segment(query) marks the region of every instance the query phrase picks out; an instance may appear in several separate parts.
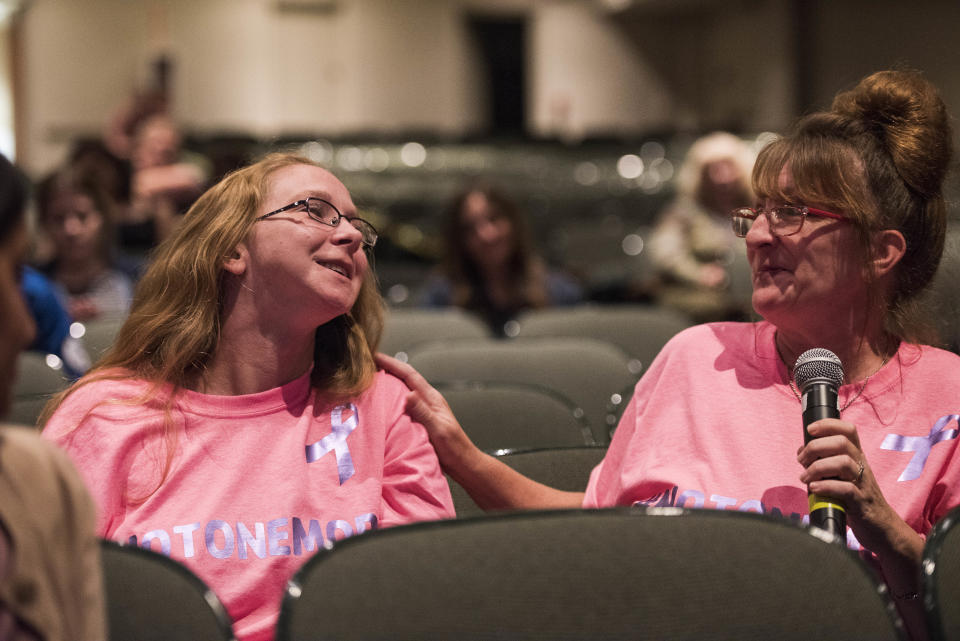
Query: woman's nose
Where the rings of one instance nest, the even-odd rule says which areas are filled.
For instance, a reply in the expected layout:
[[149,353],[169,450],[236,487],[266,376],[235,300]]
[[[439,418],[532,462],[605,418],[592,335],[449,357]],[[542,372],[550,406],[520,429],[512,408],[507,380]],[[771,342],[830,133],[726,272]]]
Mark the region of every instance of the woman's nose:
[[771,242],[776,237],[772,232],[769,219],[765,213],[761,212],[753,222],[745,237],[746,241],[748,245],[753,245]]
[[478,238],[484,242],[490,242],[498,237],[499,231],[496,225],[489,221],[484,221],[476,226],[475,233]]
[[78,235],[82,230],[82,223],[74,216],[69,216],[63,220],[63,228],[66,234],[73,236]]
[[345,218],[341,218],[339,222],[333,229],[331,239],[335,244],[361,244],[363,237],[361,231],[354,226],[350,221]]

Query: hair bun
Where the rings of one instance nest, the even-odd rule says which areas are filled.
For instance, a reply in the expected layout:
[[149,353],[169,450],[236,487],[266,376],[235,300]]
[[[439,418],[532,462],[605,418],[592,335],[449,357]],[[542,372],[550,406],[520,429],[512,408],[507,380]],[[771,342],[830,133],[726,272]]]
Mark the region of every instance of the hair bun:
[[903,180],[914,190],[928,196],[939,192],[947,172],[952,152],[952,133],[946,109],[937,89],[918,72],[906,71],[881,71],[864,78],[852,89],[837,95],[831,108],[834,112],[861,122],[878,137],[890,155]]

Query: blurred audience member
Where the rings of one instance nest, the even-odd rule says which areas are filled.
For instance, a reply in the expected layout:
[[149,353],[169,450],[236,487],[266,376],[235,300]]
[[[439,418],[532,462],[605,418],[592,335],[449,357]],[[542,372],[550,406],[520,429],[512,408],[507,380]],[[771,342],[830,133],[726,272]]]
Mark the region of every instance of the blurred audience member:
[[28,350],[44,354],[54,354],[60,359],[65,374],[72,379],[79,378],[90,366],[91,360],[83,341],[71,335],[72,318],[61,301],[61,295],[57,290],[57,286],[42,273],[32,267],[25,265],[22,272],[21,289],[36,326],[36,335]]
[[[98,542],[94,534],[94,507],[77,473],[65,455],[25,427],[0,425],[0,639],[51,641],[100,640],[105,638],[104,608]],[[0,156],[0,419],[9,411],[18,353],[33,341],[34,324],[19,287],[29,247],[24,213],[28,192],[26,180],[4,156]]]
[[103,136],[105,146],[113,156],[123,159],[130,159],[136,133],[141,124],[152,116],[168,112],[169,99],[168,93],[163,87],[163,83],[159,83],[160,86],[148,90],[135,92],[114,110],[107,122]]
[[98,183],[107,193],[119,209],[129,206],[131,197],[132,168],[129,161],[112,153],[104,143],[96,140],[81,140],[76,142],[68,156],[66,164],[80,174],[92,176],[94,181]]
[[40,223],[52,242],[53,256],[43,270],[59,287],[72,319],[83,321],[105,316],[114,317],[126,315],[132,299],[133,283],[131,276],[117,267],[114,257],[115,249],[113,229],[116,205],[94,175],[67,168],[45,178],[38,187],[37,202]]
[[457,306],[479,315],[489,326],[495,335],[504,335],[504,325],[524,310],[579,303],[583,298],[582,288],[570,276],[549,268],[535,250],[526,220],[517,204],[505,194],[490,185],[477,184],[467,188],[454,199],[447,211],[444,229],[445,253],[441,272],[429,280],[422,293],[422,303],[427,306]]
[[164,113],[156,113],[140,122],[132,139],[129,158],[132,168],[129,208],[124,209],[118,227],[120,245],[132,253],[144,255],[170,234],[180,217],[205,188],[209,175],[209,163],[203,156],[184,150],[179,129],[172,119]]
[[657,293],[662,304],[679,309],[699,321],[737,319],[749,314],[749,308],[735,299],[731,287],[734,276],[730,269],[738,263],[747,271],[744,246],[733,233],[729,221],[729,211],[753,200],[750,183],[754,154],[746,143],[730,133],[716,132],[698,139],[691,147],[677,176],[677,195],[661,214],[650,239],[650,257],[662,280]]

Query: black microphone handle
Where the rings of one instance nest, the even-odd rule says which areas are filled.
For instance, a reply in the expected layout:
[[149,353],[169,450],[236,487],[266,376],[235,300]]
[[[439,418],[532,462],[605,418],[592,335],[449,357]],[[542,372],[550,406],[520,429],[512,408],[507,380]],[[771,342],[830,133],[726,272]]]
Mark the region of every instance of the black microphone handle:
[[[816,382],[805,389],[802,398],[803,411],[802,416],[805,444],[811,440],[807,427],[814,422],[826,418],[840,418],[837,403],[837,392],[833,385]],[[810,524],[827,531],[846,541],[846,515],[843,507],[837,500],[810,493],[808,496]]]

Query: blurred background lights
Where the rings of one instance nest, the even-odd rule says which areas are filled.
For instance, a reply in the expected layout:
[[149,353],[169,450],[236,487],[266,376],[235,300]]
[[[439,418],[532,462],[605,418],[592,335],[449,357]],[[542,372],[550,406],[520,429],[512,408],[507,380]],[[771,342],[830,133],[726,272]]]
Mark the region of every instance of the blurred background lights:
[[598,182],[600,175],[599,170],[596,164],[592,162],[586,161],[577,164],[574,170],[574,178],[577,183],[584,186],[590,186],[594,185]]
[[620,157],[617,162],[617,172],[623,179],[632,180],[638,178],[643,172],[644,164],[642,159],[638,156],[634,154],[627,154]]
[[664,158],[660,158],[651,162],[651,170],[655,172],[661,182],[670,181],[674,174],[674,166],[670,161]]
[[621,245],[624,253],[629,256],[637,256],[643,251],[644,245],[643,238],[637,234],[628,234],[622,240]]
[[394,304],[400,304],[408,300],[410,294],[409,289],[406,285],[398,283],[389,287],[387,291],[387,297],[390,302]]
[[665,157],[665,149],[663,145],[656,141],[648,141],[643,144],[640,149],[640,157],[648,163]]
[[509,320],[504,325],[504,333],[507,337],[514,338],[520,335],[520,325],[518,321],[514,320]]
[[300,149],[300,153],[316,163],[323,165],[329,165],[333,159],[333,149],[331,143],[324,141],[310,141],[303,144]]
[[364,155],[364,164],[367,169],[374,172],[382,172],[389,168],[390,162],[389,154],[383,149],[379,147],[375,147],[366,151]]
[[364,152],[359,147],[353,146],[345,146],[338,151],[336,155],[337,164],[342,168],[348,171],[360,171],[364,169]]
[[425,163],[427,156],[426,148],[422,144],[415,142],[408,142],[401,147],[400,156],[403,163],[409,167],[419,167]]

